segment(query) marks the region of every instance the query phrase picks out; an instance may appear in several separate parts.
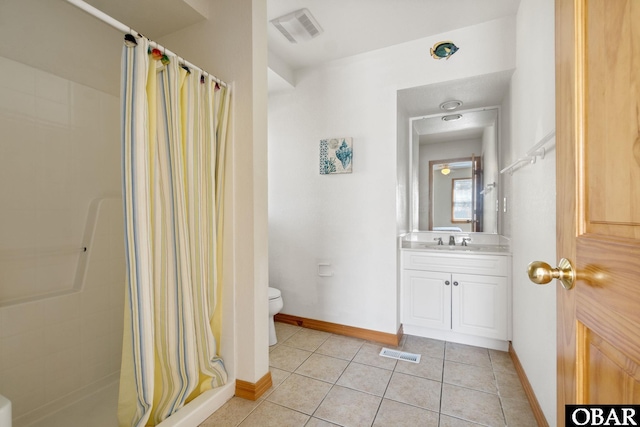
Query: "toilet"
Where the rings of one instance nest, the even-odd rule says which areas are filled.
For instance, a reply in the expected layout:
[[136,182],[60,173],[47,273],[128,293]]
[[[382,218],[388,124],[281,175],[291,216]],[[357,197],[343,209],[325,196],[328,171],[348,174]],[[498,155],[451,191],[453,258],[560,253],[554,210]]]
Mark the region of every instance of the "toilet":
[[274,315],[280,312],[283,307],[283,302],[280,290],[270,287],[268,288],[269,306],[269,346],[273,346],[277,343],[277,339],[274,322]]

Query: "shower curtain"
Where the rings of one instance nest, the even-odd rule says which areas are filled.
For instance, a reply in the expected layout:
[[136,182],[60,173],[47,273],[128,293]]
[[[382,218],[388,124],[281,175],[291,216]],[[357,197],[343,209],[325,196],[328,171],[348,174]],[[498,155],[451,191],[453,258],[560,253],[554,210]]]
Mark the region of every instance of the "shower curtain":
[[118,415],[120,426],[153,426],[164,420],[202,392],[224,384],[228,378],[222,360],[218,355],[221,284],[221,238],[225,145],[229,103],[227,87],[220,87],[210,75],[180,65],[178,58],[169,58],[157,49],[149,49],[149,40],[137,38],[137,46],[128,37],[122,56],[122,159],[127,275],[125,321]]

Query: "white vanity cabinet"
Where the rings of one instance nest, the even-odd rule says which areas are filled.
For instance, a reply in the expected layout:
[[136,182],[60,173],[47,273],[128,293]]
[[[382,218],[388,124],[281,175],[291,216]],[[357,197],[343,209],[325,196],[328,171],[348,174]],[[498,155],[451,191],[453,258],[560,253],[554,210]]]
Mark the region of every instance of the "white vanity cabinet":
[[506,349],[510,333],[510,292],[509,283],[510,255],[483,255],[470,252],[460,253],[435,253],[431,251],[402,250],[402,322],[405,333],[450,341],[501,349]]

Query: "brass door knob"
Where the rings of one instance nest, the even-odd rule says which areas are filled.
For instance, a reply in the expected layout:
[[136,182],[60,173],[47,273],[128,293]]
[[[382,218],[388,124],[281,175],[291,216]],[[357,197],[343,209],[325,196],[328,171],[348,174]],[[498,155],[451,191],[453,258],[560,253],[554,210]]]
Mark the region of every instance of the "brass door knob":
[[549,264],[541,261],[535,261],[530,263],[527,270],[529,278],[532,282],[542,285],[548,283],[553,279],[557,279],[561,281],[563,287],[568,290],[574,286],[575,280],[575,272],[570,261],[564,258],[562,258],[556,268],[552,268]]

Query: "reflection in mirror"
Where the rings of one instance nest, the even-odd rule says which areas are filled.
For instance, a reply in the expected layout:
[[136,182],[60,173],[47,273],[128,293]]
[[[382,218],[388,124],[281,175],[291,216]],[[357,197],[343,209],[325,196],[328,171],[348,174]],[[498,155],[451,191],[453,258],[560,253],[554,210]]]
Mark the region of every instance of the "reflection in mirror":
[[413,119],[412,126],[418,136],[418,159],[416,163],[418,170],[417,208],[418,213],[417,230],[424,230],[454,232],[476,232],[497,233],[497,200],[498,164],[497,160],[498,134],[497,130],[498,108],[488,108],[484,109],[458,112],[462,116],[459,120],[451,121],[442,120],[443,114]]
[[452,191],[451,195],[452,199],[451,220],[452,223],[470,223],[473,218],[473,200],[472,181],[471,176],[467,178],[457,178],[452,180]]
[[474,158],[460,158],[438,161],[429,162],[431,180],[429,189],[430,199],[429,229],[435,231],[457,231],[461,232],[482,231],[481,227],[476,226],[480,222],[474,222],[474,212],[479,211],[475,204],[482,201],[476,197],[476,187],[474,181],[474,170],[472,166],[475,160]]

